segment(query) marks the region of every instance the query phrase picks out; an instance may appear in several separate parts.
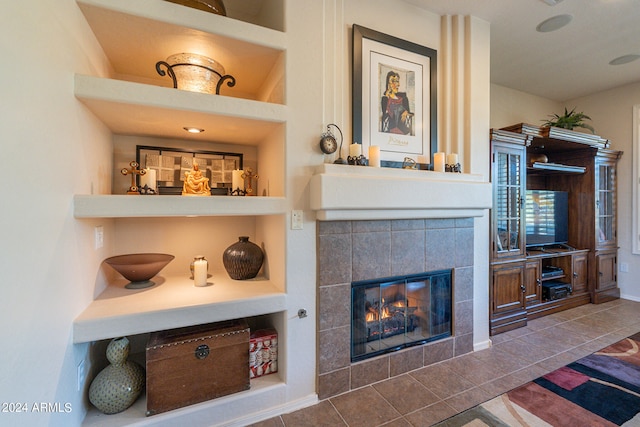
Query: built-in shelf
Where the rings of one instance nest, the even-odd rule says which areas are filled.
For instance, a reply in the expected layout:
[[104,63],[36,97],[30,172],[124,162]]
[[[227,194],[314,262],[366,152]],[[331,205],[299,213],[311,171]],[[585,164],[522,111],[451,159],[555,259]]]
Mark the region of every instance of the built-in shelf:
[[[83,427],[105,426],[116,427],[136,425],[141,426],[151,425],[156,426],[201,425],[204,418],[220,423],[226,420],[235,419],[235,425],[244,425],[237,415],[249,413],[246,407],[248,399],[266,402],[271,406],[278,407],[286,400],[286,385],[277,373],[273,374],[251,380],[250,390],[245,391],[156,415],[146,418],[146,397],[142,396],[127,410],[118,414],[106,415],[92,407],[88,413],[83,423]],[[298,404],[302,406],[309,403],[304,402]]]
[[310,192],[311,208],[317,211],[318,220],[341,220],[411,218],[445,218],[482,216],[492,204],[491,184],[480,175],[472,174],[444,173],[429,171],[325,164],[318,168],[311,181]]
[[241,216],[245,215],[258,216],[284,214],[286,210],[286,199],[282,197],[262,197],[216,196],[205,197],[162,195],[136,196],[123,195],[74,195],[74,217],[79,218],[122,218],[145,217],[174,217],[197,216]]
[[[166,76],[160,76],[155,69],[155,64],[173,54],[184,52],[192,52],[211,57],[223,65],[225,72],[235,77],[236,85],[232,88],[224,87],[221,93],[227,96],[261,99],[265,97],[265,88],[274,75],[283,75],[283,54],[287,45],[285,33],[261,26],[158,0],[78,0],[79,5],[111,64],[115,74],[131,79],[140,79],[152,81],[159,85],[170,86],[172,81]],[[276,96],[276,102],[283,100],[284,96]]]
[[528,173],[533,174],[585,174],[586,168],[584,167],[567,165],[552,163],[535,162],[527,168]]
[[195,287],[192,280],[187,276],[173,276],[165,277],[160,274],[152,279],[156,284],[152,287],[138,290],[124,288],[128,281],[122,278],[114,280],[73,322],[73,343],[89,342],[117,337],[206,323],[278,312],[286,309],[286,295],[282,284],[278,285],[260,277],[254,279],[241,281],[231,280],[224,272],[211,276],[208,281],[211,285],[204,287]]
[[201,137],[229,143],[257,145],[278,127],[284,124],[286,117],[286,107],[282,105],[237,98],[198,93],[120,80],[82,75],[75,75],[75,95],[115,134],[156,136],[166,138],[184,139],[187,135],[183,126],[193,126],[205,129]]

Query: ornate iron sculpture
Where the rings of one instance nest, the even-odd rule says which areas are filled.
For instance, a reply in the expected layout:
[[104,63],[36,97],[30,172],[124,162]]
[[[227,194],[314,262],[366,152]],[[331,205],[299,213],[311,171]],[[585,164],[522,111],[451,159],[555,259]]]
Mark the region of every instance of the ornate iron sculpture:
[[[173,82],[173,87],[177,89],[178,85],[176,76],[173,70],[174,67],[183,66],[193,66],[202,68],[219,76],[219,80],[216,86],[216,94],[219,95],[220,93],[220,89],[226,80],[228,87],[234,87],[236,83],[236,79],[231,75],[227,74],[223,75],[209,67],[202,65],[198,64],[186,63],[177,63],[172,65],[164,61],[158,61],[156,64],[156,69],[159,75],[162,76],[169,75]],[[166,71],[160,68],[164,66],[166,69]]]

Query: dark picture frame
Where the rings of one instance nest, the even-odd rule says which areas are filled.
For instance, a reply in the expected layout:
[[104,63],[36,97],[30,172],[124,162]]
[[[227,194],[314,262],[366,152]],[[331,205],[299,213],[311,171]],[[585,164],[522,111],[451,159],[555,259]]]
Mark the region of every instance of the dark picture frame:
[[156,187],[159,195],[182,195],[184,172],[192,169],[194,161],[198,163],[200,169],[205,177],[209,178],[212,195],[227,195],[232,183],[232,170],[243,169],[243,153],[237,153],[216,151],[196,150],[178,148],[136,145],[136,160],[142,168],[148,168],[156,171]]
[[407,157],[415,161],[420,169],[427,169],[437,151],[437,51],[433,49],[367,28],[354,24],[353,29],[352,119],[353,142],[363,144],[362,153],[367,157],[369,146],[376,145],[380,147],[381,165],[387,167],[401,167]]

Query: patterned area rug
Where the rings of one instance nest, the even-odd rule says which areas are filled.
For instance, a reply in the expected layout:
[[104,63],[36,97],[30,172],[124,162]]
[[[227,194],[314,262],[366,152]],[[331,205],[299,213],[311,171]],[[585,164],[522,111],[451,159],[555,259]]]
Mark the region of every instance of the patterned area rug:
[[458,426],[480,427],[485,426],[563,426],[640,426],[640,332],[610,346],[484,403],[437,424],[441,427]]

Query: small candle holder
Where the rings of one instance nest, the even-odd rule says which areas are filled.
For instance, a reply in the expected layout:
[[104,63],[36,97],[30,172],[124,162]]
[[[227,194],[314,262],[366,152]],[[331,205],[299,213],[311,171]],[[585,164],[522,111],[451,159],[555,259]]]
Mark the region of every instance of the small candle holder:
[[238,186],[237,188],[229,193],[232,196],[244,196],[246,195],[246,191],[241,189]]
[[156,190],[148,186],[148,184],[146,184],[142,187],[139,187],[139,191],[141,195],[155,195],[157,194]]
[[445,167],[445,172],[449,172],[460,173],[462,172],[460,163],[455,163],[457,164],[446,164]]
[[348,156],[347,161],[349,165],[363,166],[367,166],[368,164],[368,160],[364,155],[360,155],[358,156]]

